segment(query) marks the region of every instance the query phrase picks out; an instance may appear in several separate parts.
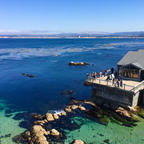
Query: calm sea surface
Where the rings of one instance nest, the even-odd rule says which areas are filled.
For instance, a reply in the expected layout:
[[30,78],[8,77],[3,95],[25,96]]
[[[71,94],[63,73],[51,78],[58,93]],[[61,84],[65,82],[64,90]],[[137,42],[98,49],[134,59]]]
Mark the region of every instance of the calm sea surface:
[[[119,39],[121,38],[115,39],[110,38],[108,39],[0,39],[0,140],[1,144],[12,144],[12,137],[24,131],[26,129],[19,126],[19,125],[23,118],[17,120],[13,118],[17,113],[24,112],[37,112],[43,114],[49,111],[60,110],[69,102],[71,96],[64,96],[60,94],[63,90],[72,89],[74,92],[72,96],[78,99],[84,99],[91,96],[91,88],[83,86],[83,83],[86,77],[86,73],[97,71],[98,72],[103,70],[106,68],[116,67],[117,62],[130,50],[144,49],[144,39],[141,38],[137,39]],[[74,138],[81,138],[88,143],[98,144],[103,142],[103,140],[107,138],[111,139],[111,144],[143,144],[144,142],[140,133],[142,132],[141,125],[144,125],[142,121],[139,126],[134,129],[117,126],[118,125],[110,123],[108,127],[105,127],[95,122],[85,119],[85,125],[84,123],[78,131],[67,131],[67,138],[65,142],[67,144]],[[90,63],[90,65],[83,67],[71,67],[68,65],[69,61],[84,61]],[[99,132],[104,133],[104,137],[90,137],[86,139],[87,131],[95,134]],[[22,72],[35,75],[35,77],[33,78],[22,76]]]

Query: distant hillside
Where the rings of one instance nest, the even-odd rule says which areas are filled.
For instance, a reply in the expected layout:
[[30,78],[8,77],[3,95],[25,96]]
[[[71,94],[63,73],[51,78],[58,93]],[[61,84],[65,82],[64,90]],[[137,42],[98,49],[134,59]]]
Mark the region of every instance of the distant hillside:
[[0,33],[0,37],[6,37],[11,38],[16,37],[14,38],[18,37],[16,38],[22,37],[26,38],[33,37],[43,37],[41,38],[45,37],[60,38],[76,37],[144,37],[144,31],[139,31],[141,32],[126,32],[110,33],[96,33],[92,32],[80,33],[66,33],[50,34],[29,34],[23,33],[25,34],[10,33],[4,34],[6,33]]
[[136,36],[140,37],[144,37],[144,31],[140,31],[142,32],[127,32],[113,33],[109,35],[112,36],[135,36],[138,37]]

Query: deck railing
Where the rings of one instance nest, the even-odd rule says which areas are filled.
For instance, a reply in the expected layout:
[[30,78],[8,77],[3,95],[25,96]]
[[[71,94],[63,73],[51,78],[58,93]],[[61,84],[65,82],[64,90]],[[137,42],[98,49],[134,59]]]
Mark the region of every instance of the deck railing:
[[142,81],[142,82],[135,86],[132,90],[134,92],[138,91],[142,89],[144,89],[144,81]]
[[[119,85],[119,87],[115,81],[114,84],[112,80],[103,80],[99,78],[88,77],[87,80],[88,81],[92,83],[96,83],[105,85],[113,87],[115,87],[126,90],[130,90],[130,91],[136,88],[135,87],[135,86],[130,85],[126,84],[122,84],[122,86]],[[144,84],[144,83],[143,82],[143,84]]]

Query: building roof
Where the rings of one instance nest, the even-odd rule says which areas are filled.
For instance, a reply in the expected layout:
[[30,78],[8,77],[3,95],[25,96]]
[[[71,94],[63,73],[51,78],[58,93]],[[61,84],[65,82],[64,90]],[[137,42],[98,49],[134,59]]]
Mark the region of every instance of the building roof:
[[118,65],[122,65],[123,66],[131,64],[139,68],[144,69],[144,49],[141,49],[137,51],[130,51],[116,64]]

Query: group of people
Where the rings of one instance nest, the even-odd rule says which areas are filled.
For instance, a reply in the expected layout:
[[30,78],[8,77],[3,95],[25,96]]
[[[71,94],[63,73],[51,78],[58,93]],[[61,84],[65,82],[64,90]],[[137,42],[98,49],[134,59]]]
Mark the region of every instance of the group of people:
[[111,70],[109,69],[107,68],[102,72],[97,73],[99,72],[93,72],[89,74],[87,72],[87,78],[97,78],[101,77],[108,76],[110,72],[110,70],[112,75],[114,72],[114,68],[112,66]]
[[116,78],[118,79],[113,78],[115,79],[112,79],[112,85],[116,86],[117,87],[123,87],[123,82],[121,78]]
[[112,66],[111,70],[111,74],[107,75],[107,80],[112,80],[112,85],[116,87],[123,87],[123,82],[122,78],[119,77],[117,73],[118,72],[114,72],[114,68]]
[[89,74],[87,74],[87,79],[91,78],[94,79],[107,76],[107,80],[106,78],[107,81],[112,80],[112,85],[116,87],[123,87],[123,82],[121,78],[117,75],[117,71],[116,73],[113,67],[110,69],[107,68],[102,72],[97,73],[99,72],[93,72]]

